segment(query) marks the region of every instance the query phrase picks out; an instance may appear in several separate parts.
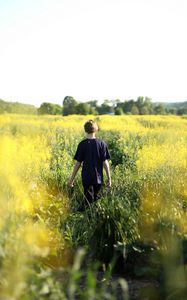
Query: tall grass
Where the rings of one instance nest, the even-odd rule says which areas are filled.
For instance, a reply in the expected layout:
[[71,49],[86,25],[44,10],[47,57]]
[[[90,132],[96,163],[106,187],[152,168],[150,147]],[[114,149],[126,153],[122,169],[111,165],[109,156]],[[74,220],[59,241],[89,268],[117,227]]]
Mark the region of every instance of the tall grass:
[[[1,299],[74,299],[78,296],[82,299],[105,297],[109,299],[115,299],[117,287],[113,286],[110,298],[106,281],[99,286],[96,278],[97,268],[90,269],[85,266],[81,267],[81,251],[74,261],[75,252],[80,246],[87,250],[85,261],[104,263],[108,268],[113,258],[126,257],[121,266],[123,273],[129,272],[134,276],[155,276],[160,280],[162,297],[169,299],[185,299],[186,287],[186,265],[187,213],[187,118],[172,116],[102,116],[96,117],[100,129],[98,136],[107,142],[112,156],[111,164],[113,185],[110,191],[104,188],[101,200],[84,212],[79,212],[79,206],[83,196],[80,174],[78,174],[74,190],[70,189],[67,184],[73,165],[73,158],[78,142],[84,138],[83,125],[88,116],[73,116],[67,117],[4,115],[0,117],[0,294]],[[124,299],[128,297],[126,282],[120,281]],[[80,290],[82,279],[84,283],[85,291]]]

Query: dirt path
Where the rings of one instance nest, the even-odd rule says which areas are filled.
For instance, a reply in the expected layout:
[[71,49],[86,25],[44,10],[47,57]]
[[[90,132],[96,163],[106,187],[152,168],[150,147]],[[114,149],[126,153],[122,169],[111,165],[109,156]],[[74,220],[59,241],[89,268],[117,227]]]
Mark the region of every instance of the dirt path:
[[[148,279],[141,279],[125,278],[126,281],[128,285],[129,296],[129,300],[160,300],[159,295],[159,284],[156,280]],[[117,289],[117,300],[125,299],[122,296],[122,291],[120,287],[120,285]],[[117,275],[112,275],[109,281],[109,286],[113,283],[111,282],[117,281],[120,277]]]
[[127,279],[129,290],[129,296],[130,300],[141,300],[139,299],[146,300],[150,300],[159,299],[158,291],[159,287],[159,286],[158,282],[152,280],[144,279],[139,280],[135,279]]

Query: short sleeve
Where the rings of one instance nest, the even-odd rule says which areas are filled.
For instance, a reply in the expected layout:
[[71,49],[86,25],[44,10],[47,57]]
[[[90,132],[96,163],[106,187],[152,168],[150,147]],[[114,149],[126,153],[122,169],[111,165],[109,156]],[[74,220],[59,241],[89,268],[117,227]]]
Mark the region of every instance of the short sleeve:
[[111,158],[108,148],[106,143],[104,142],[102,146],[101,158],[103,162],[104,161]]
[[76,161],[81,162],[84,160],[83,153],[83,148],[81,143],[80,143],[77,148],[74,158],[74,160],[78,160]]

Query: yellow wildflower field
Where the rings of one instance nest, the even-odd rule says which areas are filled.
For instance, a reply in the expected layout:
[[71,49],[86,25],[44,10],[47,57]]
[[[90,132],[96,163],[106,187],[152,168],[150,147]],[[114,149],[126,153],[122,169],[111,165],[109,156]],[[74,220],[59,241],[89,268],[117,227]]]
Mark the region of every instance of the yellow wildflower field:
[[[73,166],[73,158],[78,142],[84,138],[83,124],[87,120],[93,118],[98,122],[99,128],[98,136],[106,140],[112,155],[111,165],[113,185],[110,195],[114,204],[117,197],[122,204],[127,189],[130,196],[131,189],[127,178],[133,178],[131,184],[136,181],[138,192],[138,218],[136,223],[137,237],[145,241],[159,242],[156,229],[164,219],[174,223],[180,235],[187,236],[187,118],[175,116],[133,116],[129,115],[117,116],[81,116],[73,115],[65,117],[57,116],[39,116],[6,114],[0,116],[0,228],[2,239],[0,250],[3,274],[7,284],[3,284],[2,295],[9,295],[13,299],[19,296],[19,289],[13,287],[22,282],[27,271],[25,265],[29,264],[31,257],[38,257],[57,256],[59,251],[66,248],[66,240],[59,230],[59,225],[70,213],[72,201],[71,195],[68,191],[67,183]],[[77,180],[77,195],[81,195],[80,175]],[[70,259],[67,254],[63,256],[68,263]],[[126,233],[124,233],[124,240],[128,241]],[[11,292],[8,286],[12,285]]]

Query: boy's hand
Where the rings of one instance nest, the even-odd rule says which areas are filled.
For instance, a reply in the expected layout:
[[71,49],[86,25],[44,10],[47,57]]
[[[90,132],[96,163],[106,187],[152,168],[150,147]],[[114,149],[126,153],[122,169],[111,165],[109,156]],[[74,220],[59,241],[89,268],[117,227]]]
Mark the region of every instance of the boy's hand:
[[108,179],[107,185],[110,189],[112,185],[111,179],[112,178]]
[[72,187],[74,186],[74,180],[70,179],[68,183],[69,186]]
[[68,182],[68,185],[72,188],[74,185],[74,180],[77,173],[81,165],[81,164],[82,163],[77,161],[74,166],[74,168],[71,176]]

